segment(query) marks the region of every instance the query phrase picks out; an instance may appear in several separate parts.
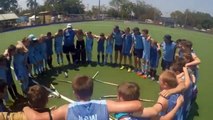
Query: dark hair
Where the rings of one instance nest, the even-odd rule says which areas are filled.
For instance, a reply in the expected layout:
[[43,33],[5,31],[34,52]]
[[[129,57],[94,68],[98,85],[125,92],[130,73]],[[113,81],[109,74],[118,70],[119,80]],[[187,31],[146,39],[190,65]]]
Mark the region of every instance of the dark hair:
[[99,35],[104,37],[105,35],[106,34],[102,33]]
[[10,53],[16,50],[16,46],[11,44],[8,48],[7,48],[9,53]]
[[171,65],[170,70],[172,70],[174,72],[179,72],[179,73],[183,72],[183,67],[185,66],[186,62],[183,58],[180,58],[176,59],[174,63]]
[[185,47],[185,48],[192,49],[193,43],[192,42],[188,40],[185,40],[181,42],[181,45]]
[[[0,93],[4,93],[4,90],[7,85],[7,83],[5,83],[1,78],[0,80]],[[1,98],[0,97],[0,99],[1,99]]]
[[133,32],[138,31],[140,31],[138,27],[135,27],[133,30]]
[[61,29],[59,29],[58,32],[63,32],[63,30]]
[[133,82],[126,82],[124,83],[123,83],[119,85],[117,91],[118,89],[118,95],[122,97],[125,101],[138,100],[140,95],[140,87],[138,86],[139,85]]
[[43,87],[39,85],[35,85],[31,87],[30,87],[28,92],[27,95],[28,99],[30,103],[31,107],[36,108],[44,108],[46,105],[48,101],[48,96],[49,92]]
[[51,32],[47,32],[47,36],[51,36],[53,34]]
[[149,30],[147,29],[143,29],[142,32],[145,32],[143,33],[148,34],[149,32]]
[[73,90],[78,97],[79,97],[79,99],[83,100],[88,99],[92,96],[93,92],[93,81],[90,77],[86,76],[76,76],[73,81],[72,84],[72,86]]

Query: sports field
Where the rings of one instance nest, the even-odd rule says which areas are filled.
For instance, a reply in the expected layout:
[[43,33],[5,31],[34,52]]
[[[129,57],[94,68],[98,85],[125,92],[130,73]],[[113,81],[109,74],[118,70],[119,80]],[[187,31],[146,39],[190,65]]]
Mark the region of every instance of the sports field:
[[[137,26],[141,29],[145,28],[149,29],[151,36],[155,39],[161,42],[165,34],[171,34],[173,40],[180,38],[185,38],[191,40],[193,43],[193,47],[195,51],[201,60],[200,71],[199,70],[200,76],[198,83],[199,93],[197,101],[197,105],[194,105],[190,119],[199,120],[209,120],[212,118],[213,102],[213,94],[210,92],[213,92],[212,86],[213,84],[213,80],[211,80],[211,67],[213,67],[213,35],[181,29],[173,28],[168,28],[160,26],[141,24],[130,22],[119,22],[103,21],[98,22],[89,22],[73,23],[74,28],[78,29],[82,29],[86,32],[87,31],[91,31],[95,34],[99,34],[102,32],[108,35],[112,30],[115,25],[119,25],[122,30],[126,27],[130,27],[132,28]],[[76,74],[83,75],[88,75],[92,77],[96,72],[96,70],[100,72],[96,79],[98,79],[119,84],[125,81],[131,81],[135,82],[139,84],[141,88],[141,98],[151,99],[156,100],[158,96],[159,88],[157,83],[152,81],[148,79],[143,79],[139,77],[134,73],[127,73],[127,70],[121,70],[117,67],[105,66],[100,66],[96,64],[86,66],[82,66],[77,70],[73,70],[71,66],[67,66],[66,60],[64,55],[65,66],[57,66],[55,58],[54,61],[54,69],[50,71],[45,75],[40,77],[40,82],[44,84],[51,82],[55,85],[57,90],[64,95],[70,98],[75,100],[72,92],[71,85],[64,82],[59,82],[64,80],[68,81],[72,79]],[[21,40],[25,36],[27,36],[32,33],[37,36],[41,34],[45,34],[49,32],[55,33],[59,28],[65,28],[67,24],[58,24],[56,25],[52,25],[40,27],[24,29],[22,30],[0,33],[0,52],[2,53],[4,49],[6,49],[9,44],[16,44],[16,40]],[[98,99],[102,96],[107,95],[116,94],[116,87],[95,82],[95,86],[93,98]],[[67,103],[61,99],[51,98],[49,103],[49,107],[54,105],[58,106]],[[96,42],[94,42],[93,53],[93,60],[96,61]],[[144,102],[144,106],[151,106],[153,103]],[[68,78],[65,78],[63,71],[68,71]],[[20,89],[19,85],[16,86]],[[160,68],[158,72],[160,72]],[[56,58],[56,56],[53,57]]]

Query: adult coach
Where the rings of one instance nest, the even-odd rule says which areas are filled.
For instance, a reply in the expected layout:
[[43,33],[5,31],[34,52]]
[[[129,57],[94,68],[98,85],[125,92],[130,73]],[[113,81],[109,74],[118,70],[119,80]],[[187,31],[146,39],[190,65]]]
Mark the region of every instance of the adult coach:
[[73,63],[77,62],[76,61],[76,56],[75,58],[76,54],[76,51],[74,42],[74,38],[76,34],[75,30],[73,30],[72,25],[70,22],[69,25],[68,23],[66,29],[64,29],[64,38],[63,51],[66,55],[67,60],[70,65],[71,63],[70,58],[70,53],[72,56]]
[[114,48],[115,52],[115,58],[114,56],[115,61],[115,64],[117,64],[118,56],[118,52],[119,54],[119,65],[121,65],[122,59],[122,46],[123,42],[122,37],[122,33],[119,28],[119,26],[115,26],[115,27],[112,34],[113,34],[113,36],[115,43],[114,41],[115,45],[115,50]]

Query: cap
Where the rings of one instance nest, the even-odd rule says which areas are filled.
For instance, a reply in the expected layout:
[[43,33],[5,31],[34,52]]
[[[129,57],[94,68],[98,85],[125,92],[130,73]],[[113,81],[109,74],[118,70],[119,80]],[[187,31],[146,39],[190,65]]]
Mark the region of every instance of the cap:
[[28,38],[30,41],[34,41],[39,40],[32,34],[31,33],[28,37]]
[[72,24],[70,23],[68,23],[67,26],[67,28],[72,28]]

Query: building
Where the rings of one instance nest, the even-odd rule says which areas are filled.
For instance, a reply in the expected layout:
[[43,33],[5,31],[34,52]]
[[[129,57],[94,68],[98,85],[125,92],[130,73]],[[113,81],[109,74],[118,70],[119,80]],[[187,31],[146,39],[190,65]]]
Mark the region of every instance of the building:
[[13,28],[16,26],[16,21],[18,18],[18,16],[14,13],[10,13],[6,14],[0,14],[0,32],[3,31]]

